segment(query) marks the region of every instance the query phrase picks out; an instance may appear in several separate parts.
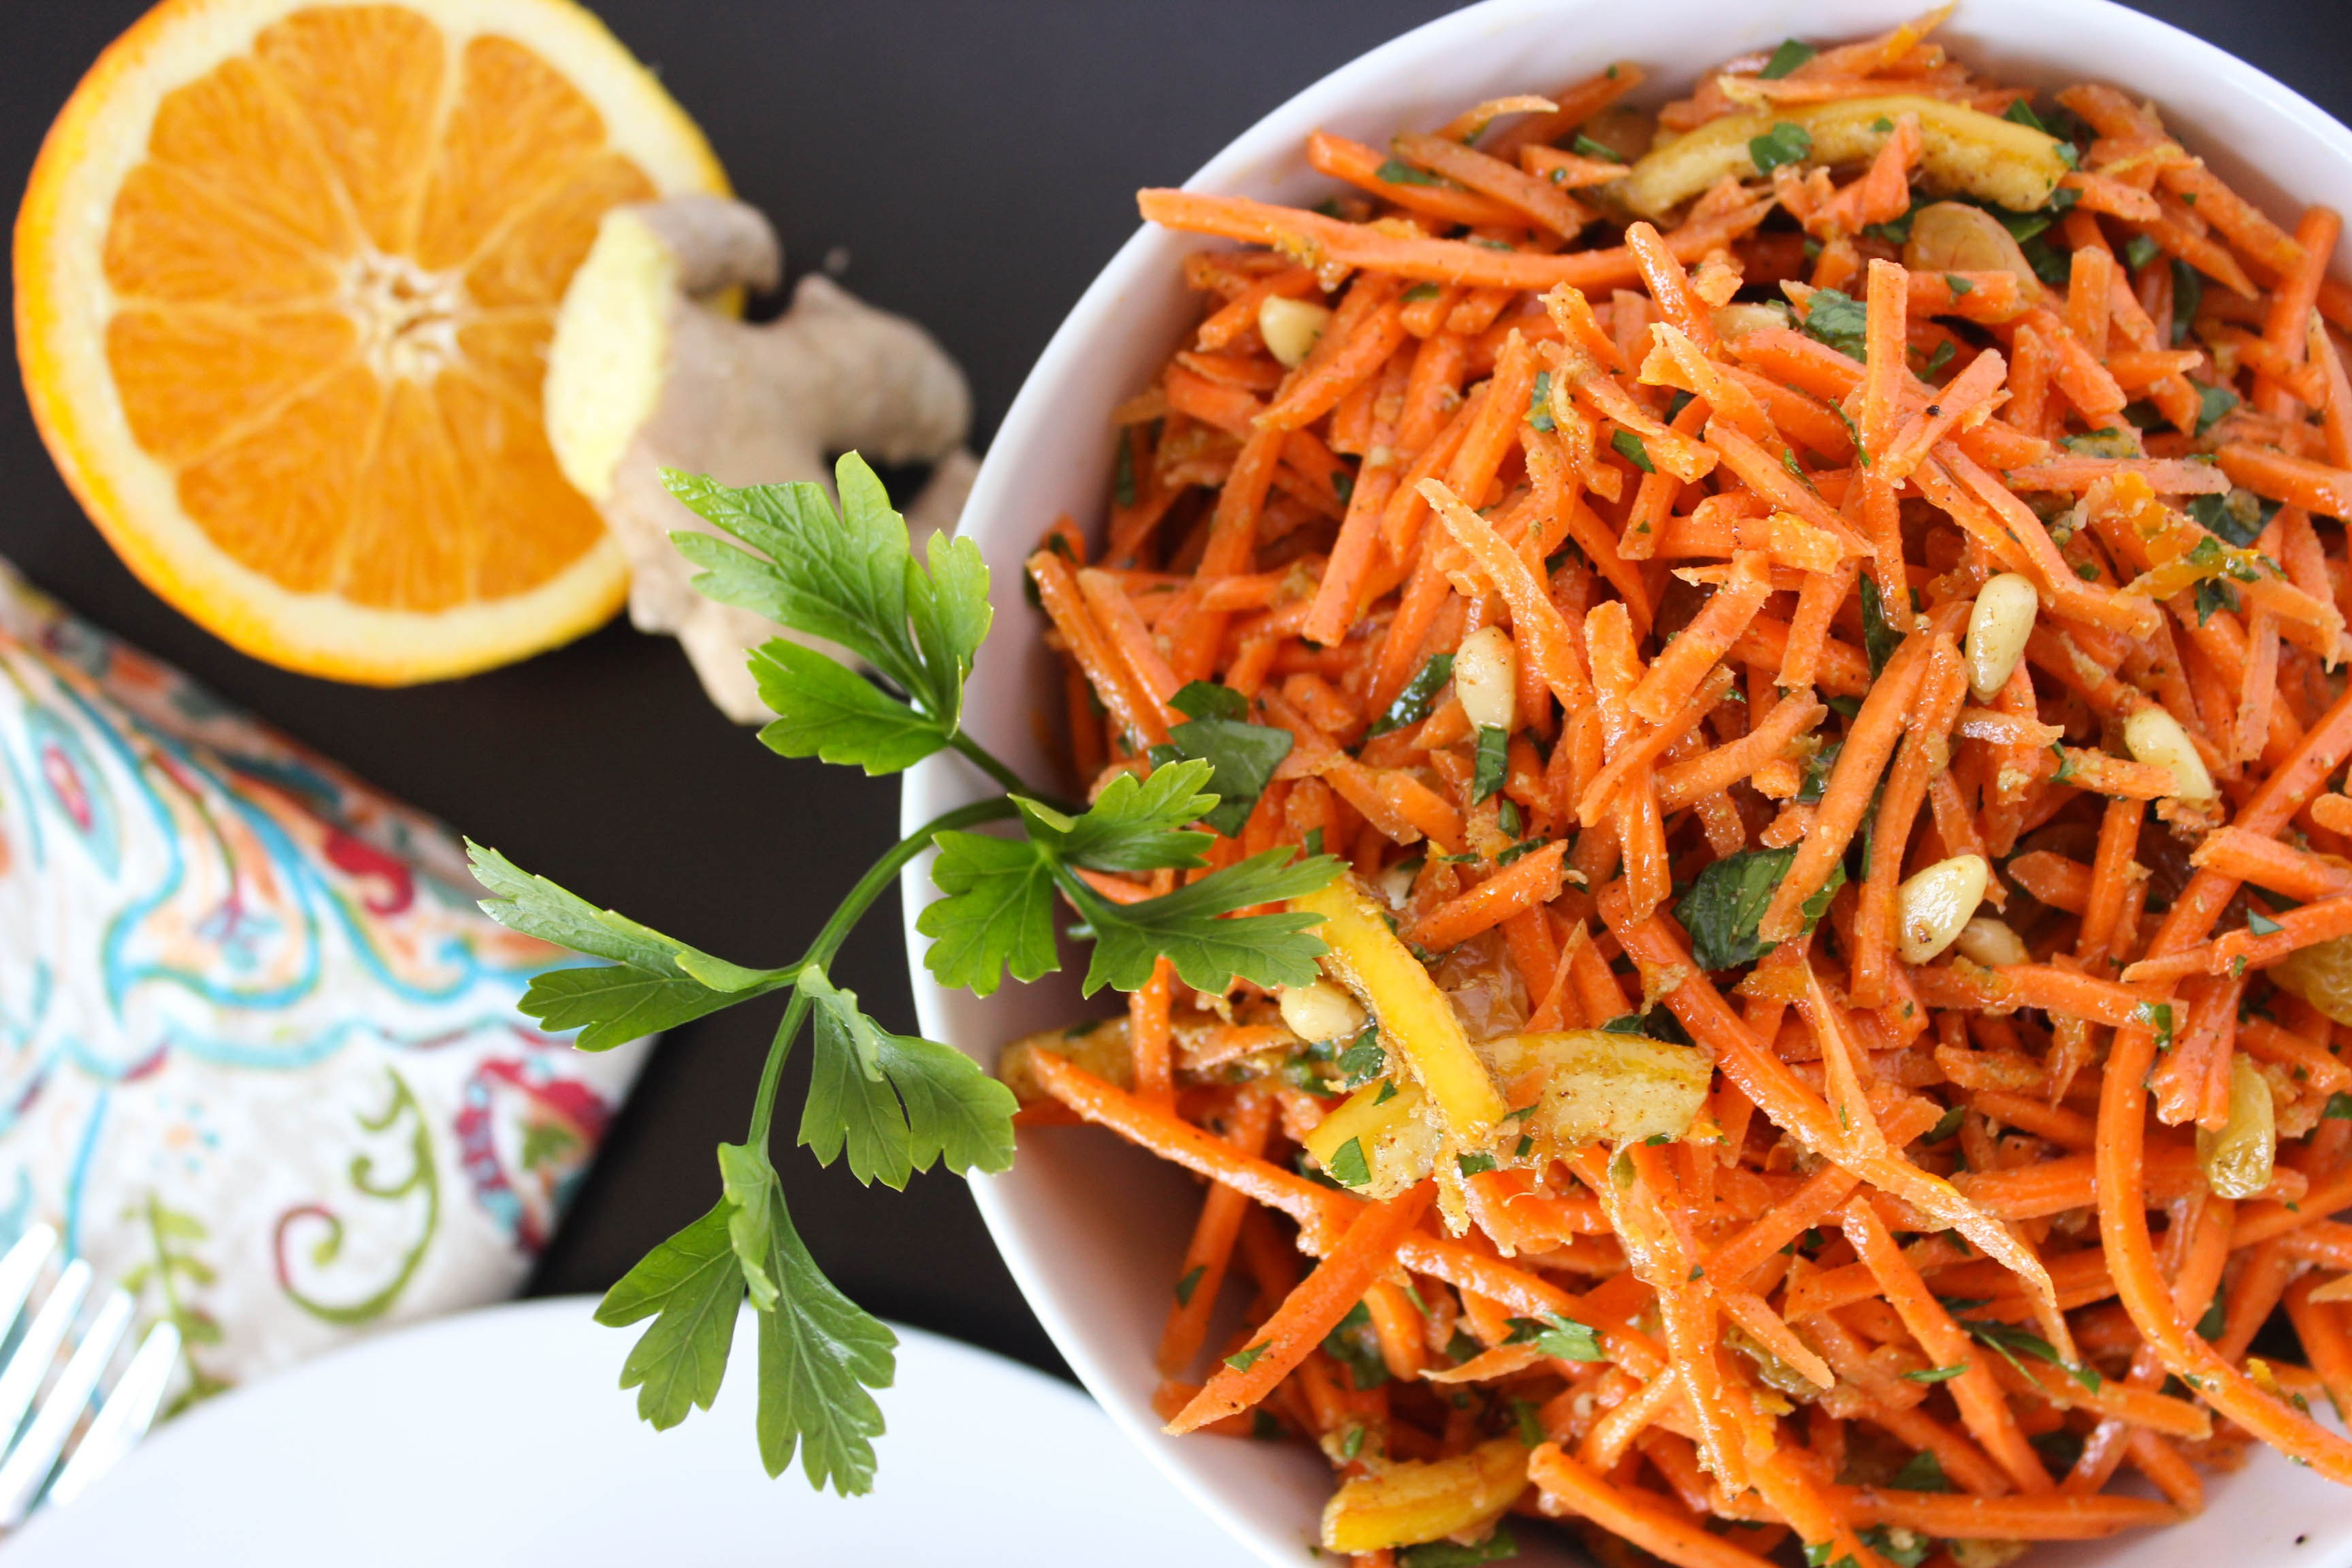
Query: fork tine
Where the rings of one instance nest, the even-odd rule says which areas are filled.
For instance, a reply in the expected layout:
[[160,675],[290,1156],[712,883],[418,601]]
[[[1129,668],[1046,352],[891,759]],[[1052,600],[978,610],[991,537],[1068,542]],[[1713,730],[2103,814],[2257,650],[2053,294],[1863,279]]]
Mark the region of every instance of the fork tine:
[[58,1246],[58,1238],[54,1228],[43,1222],[31,1226],[0,1259],[0,1339],[15,1328],[39,1272]]
[[48,1500],[52,1505],[67,1504],[106,1471],[144,1435],[156,1414],[177,1363],[182,1339],[176,1326],[167,1321],[153,1324],[49,1491]]
[[106,1368],[129,1329],[133,1303],[125,1291],[110,1291],[25,1434],[0,1467],[0,1528],[15,1528],[29,1513],[77,1422],[89,1405]]
[[68,1265],[0,1375],[0,1446],[16,1435],[70,1328],[90,1283],[91,1268],[86,1259],[77,1259]]

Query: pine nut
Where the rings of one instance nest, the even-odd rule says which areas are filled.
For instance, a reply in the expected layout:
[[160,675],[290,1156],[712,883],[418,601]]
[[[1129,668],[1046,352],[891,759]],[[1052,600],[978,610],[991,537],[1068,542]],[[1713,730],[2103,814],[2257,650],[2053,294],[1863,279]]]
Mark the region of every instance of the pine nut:
[[1367,1016],[1362,1006],[1343,989],[1328,980],[1318,979],[1305,985],[1283,988],[1279,994],[1279,1011],[1285,1025],[1309,1044],[1350,1038],[1361,1029]]
[[1785,307],[1769,303],[1734,303],[1716,309],[1711,319],[1719,338],[1733,340],[1760,330],[1787,328],[1790,324],[1790,315]]
[[2173,774],[2175,796],[2191,802],[2210,802],[2217,795],[2210,771],[2180,722],[2164,707],[2153,704],[2136,710],[2125,721],[2124,733],[2125,745],[2137,761],[2167,768]]
[[1318,304],[1270,294],[1260,304],[1257,321],[1260,335],[1272,355],[1286,368],[1297,368],[1307,356],[1332,317],[1332,310]]
[[2031,963],[2031,953],[2016,932],[1999,918],[1979,915],[1966,921],[1953,945],[1968,960],[1988,967]]
[[1965,654],[1971,691],[1979,701],[1990,700],[2005,687],[2022,655],[2038,615],[2038,594],[2030,579],[2016,573],[2003,573],[1990,578],[1978,593],[1965,638]]
[[2200,1127],[2195,1136],[2199,1163],[2214,1195],[2235,1200],[2252,1197],[2270,1185],[2273,1172],[2276,1142],[2273,1096],[2269,1081],[2249,1058],[2241,1052],[2231,1058],[2227,1121],[2218,1133]]
[[1499,728],[1507,733],[1514,728],[1517,660],[1512,637],[1499,626],[1480,627],[1464,638],[1455,654],[1452,671],[1455,693],[1465,715],[1476,728]]
[[1954,943],[1981,901],[1990,871],[1984,858],[1970,854],[1953,857],[1926,868],[1906,880],[1897,890],[1898,950],[1903,962],[1912,964],[1927,963]]

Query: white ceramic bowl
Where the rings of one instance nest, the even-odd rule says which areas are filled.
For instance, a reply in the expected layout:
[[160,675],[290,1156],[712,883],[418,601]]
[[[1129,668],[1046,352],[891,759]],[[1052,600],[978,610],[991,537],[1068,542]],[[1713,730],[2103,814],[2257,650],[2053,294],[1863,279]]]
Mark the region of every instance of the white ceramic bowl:
[[[1185,1490],[1268,1563],[1303,1565],[1331,1480],[1321,1458],[1287,1446],[1163,1435],[1150,1407],[1153,1352],[1199,1198],[1191,1178],[1092,1129],[1025,1133],[1013,1171],[973,1183],[981,1210],[1021,1288],[1073,1369],[1119,1425]],[[1311,205],[1331,187],[1304,162],[1305,138],[1323,127],[1381,145],[1398,129],[1439,124],[1465,105],[1507,92],[1541,91],[1624,58],[1652,69],[1649,95],[1675,94],[1723,58],[1796,35],[1828,41],[1881,31],[1923,9],[1927,0],[1488,0],[1422,26],[1324,78],[1240,135],[1188,183],[1190,188]],[[1212,242],[1146,227],[1123,247],[1075,307],[1032,372],[989,451],[961,524],[992,565],[997,626],[972,679],[967,709],[973,731],[1030,778],[1057,776],[1037,737],[1058,707],[1060,684],[1038,639],[1043,620],[1020,593],[1022,557],[1060,514],[1098,527],[1111,480],[1111,408],[1147,384],[1198,308],[1181,283],[1181,258]],[[2103,0],[1964,0],[1940,40],[2003,79],[2050,85],[2100,79],[2155,100],[2190,149],[2290,226],[2300,201],[2352,211],[2352,132],[2296,93],[2189,35]],[[2352,1496],[2266,1452],[2239,1475],[2208,1478],[2210,1510],[2173,1531],[2037,1552],[2042,1567],[2228,1562],[2231,1568],[2334,1568],[2352,1562]],[[982,1000],[940,990],[923,968],[911,915],[934,894],[919,865],[905,884],[912,979],[923,1031],[991,1063],[1002,1041],[1112,1010],[1106,997],[1082,1002],[1068,973]],[[902,813],[908,828],[984,791],[978,773],[943,755],[908,775]]]

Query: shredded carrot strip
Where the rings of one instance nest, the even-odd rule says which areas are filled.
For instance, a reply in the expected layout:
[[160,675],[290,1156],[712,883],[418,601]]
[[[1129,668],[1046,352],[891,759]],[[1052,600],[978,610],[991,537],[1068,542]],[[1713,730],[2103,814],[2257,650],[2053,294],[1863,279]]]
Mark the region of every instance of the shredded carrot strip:
[[1583,1516],[1642,1550],[1678,1568],[1769,1568],[1769,1560],[1738,1547],[1726,1539],[1701,1529],[1662,1499],[1652,1498],[1636,1489],[1615,1485],[1588,1468],[1551,1443],[1538,1447],[1529,1457],[1529,1476],[1541,1489],[1547,1510]]
[[1857,830],[1880,776],[1903,733],[1906,712],[1925,676],[1931,641],[1916,633],[1907,639],[1870,691],[1845,740],[1822,799],[1822,812],[1758,923],[1759,933],[1777,941],[1795,934],[1805,919],[1803,906],[1819,892]]
[[[1154,1362],[1164,1377],[1181,1374],[1190,1364],[1202,1344],[1250,1199],[1241,1192],[1223,1184],[1212,1184],[1206,1196],[1175,1286],[1175,1297]],[[1226,1137],[1240,1152],[1255,1157],[1261,1154],[1271,1129],[1274,1102],[1267,1097],[1253,1096],[1240,1103]]]
[[1315,1269],[1255,1331],[1255,1342],[1228,1360],[1187,1406],[1168,1424],[1168,1430],[1178,1435],[1256,1405],[1316,1348],[1383,1270],[1392,1266],[1402,1236],[1417,1224],[1433,1198],[1433,1188],[1423,1186],[1389,1203],[1367,1207],[1350,1225]]
[[1377,149],[1319,130],[1309,137],[1307,148],[1308,163],[1318,172],[1356,185],[1405,209],[1452,223],[1476,226],[1512,222],[1514,214],[1506,205],[1476,193],[1431,182],[1391,179],[1381,174],[1390,160]]

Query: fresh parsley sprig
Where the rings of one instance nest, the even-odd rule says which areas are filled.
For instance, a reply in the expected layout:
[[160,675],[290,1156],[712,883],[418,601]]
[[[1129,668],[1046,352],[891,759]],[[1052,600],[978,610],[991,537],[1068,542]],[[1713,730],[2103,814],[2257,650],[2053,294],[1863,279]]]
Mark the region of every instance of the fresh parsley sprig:
[[[777,716],[759,735],[775,752],[892,773],[951,747],[1004,790],[929,822],[878,858],[795,963],[759,969],[719,958],[604,909],[468,841],[487,913],[503,924],[604,962],[538,975],[520,1006],[549,1030],[575,1030],[581,1049],[605,1049],[729,1007],[788,990],[742,1142],[717,1147],[720,1197],[707,1214],[656,1247],[608,1292],[596,1316],[615,1327],[651,1320],[627,1357],[621,1378],[646,1421],[666,1429],[716,1399],[746,1300],[759,1321],[757,1439],[772,1476],[798,1459],[812,1486],[850,1494],[870,1489],[883,1419],[872,1394],[893,1381],[896,1336],[828,1281],[793,1230],[769,1147],[782,1070],[804,1026],[812,1025],[814,1061],[796,1139],[824,1165],[845,1157],[856,1179],[899,1189],[919,1170],[1003,1171],[1012,1163],[1013,1096],[955,1048],[884,1028],[831,978],[830,964],[858,921],[914,859],[937,849],[931,878],[943,895],[919,913],[927,965],[942,984],[989,995],[1008,973],[1025,983],[1059,968],[1055,900],[1074,908],[1094,947],[1084,990],[1139,987],[1163,957],[1189,986],[1221,994],[1238,978],[1268,986],[1308,981],[1323,951],[1307,914],[1241,912],[1320,888],[1339,870],[1336,858],[1271,849],[1137,902],[1120,902],[1087,880],[1087,873],[1202,869],[1219,832],[1235,833],[1284,752],[1287,734],[1246,722],[1246,700],[1220,687],[1188,688],[1191,744],[1142,776],[1120,775],[1084,811],[1036,791],[961,730],[964,686],[991,623],[988,570],[971,542],[934,536],[921,563],[873,471],[854,453],[836,467],[839,507],[815,484],[732,486],[667,472],[670,493],[737,542],[695,531],[672,536],[700,571],[696,588],[848,653],[890,689],[822,648],[776,638],[750,656],[761,698]],[[1013,824],[1020,837],[972,831],[989,823]]]

